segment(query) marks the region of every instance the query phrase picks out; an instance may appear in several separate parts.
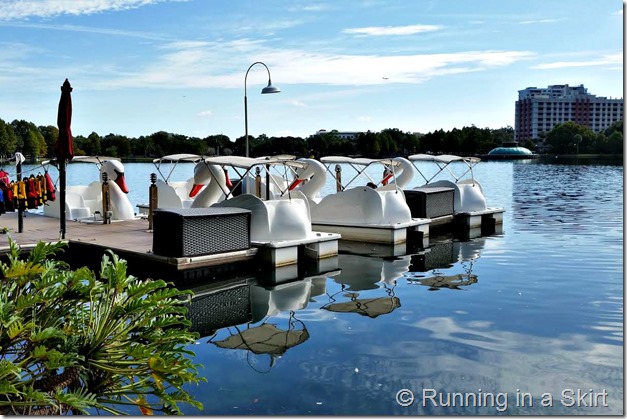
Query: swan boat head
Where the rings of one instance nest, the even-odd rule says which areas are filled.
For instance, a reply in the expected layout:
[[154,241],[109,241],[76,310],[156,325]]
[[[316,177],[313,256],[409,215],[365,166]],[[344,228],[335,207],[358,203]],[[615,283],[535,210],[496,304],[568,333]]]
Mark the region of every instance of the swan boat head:
[[306,168],[296,170],[296,176],[289,187],[289,191],[296,190],[300,191],[309,199],[320,199],[320,193],[326,182],[326,168],[322,163],[314,159],[305,158],[297,160],[307,164]]
[[406,187],[412,180],[416,172],[414,165],[407,159],[402,157],[393,157],[391,161],[398,163],[398,166],[392,170],[389,166],[386,165],[381,183],[383,185],[379,188],[384,190],[389,189],[394,189],[395,187],[402,188]]
[[109,180],[112,180],[119,188],[122,192],[126,193],[130,192],[128,188],[125,181],[125,175],[124,168],[123,164],[119,161],[115,160],[107,160],[102,163],[100,170],[101,180],[103,172],[107,174]]
[[232,186],[226,171],[219,166],[214,164],[209,164],[204,161],[199,161],[194,168],[193,185],[189,194],[189,198],[194,198],[194,202],[192,203],[192,207],[208,207],[222,200],[229,192]]

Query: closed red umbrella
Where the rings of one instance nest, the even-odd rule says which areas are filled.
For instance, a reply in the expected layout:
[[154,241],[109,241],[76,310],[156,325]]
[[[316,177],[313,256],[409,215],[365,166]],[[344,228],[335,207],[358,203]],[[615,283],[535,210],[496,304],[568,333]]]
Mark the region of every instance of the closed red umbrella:
[[57,126],[58,124],[59,133],[57,142],[55,146],[55,151],[59,162],[64,161],[70,161],[74,156],[74,152],[73,139],[71,131],[72,107],[71,93],[72,88],[67,78],[61,87],[61,96],[58,109]]
[[61,96],[58,109],[57,123],[59,131],[58,139],[55,148],[58,164],[59,162],[59,178],[60,186],[59,190],[60,208],[60,238],[65,240],[66,220],[65,202],[66,200],[66,163],[74,157],[73,139],[71,131],[72,107],[71,95],[72,87],[66,78],[61,88]]

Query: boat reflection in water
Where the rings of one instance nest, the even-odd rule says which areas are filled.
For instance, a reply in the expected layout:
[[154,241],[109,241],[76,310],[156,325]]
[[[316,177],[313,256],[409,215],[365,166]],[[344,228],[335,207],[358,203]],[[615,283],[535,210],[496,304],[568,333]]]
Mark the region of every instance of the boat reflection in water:
[[[408,283],[426,286],[433,291],[444,289],[460,290],[464,287],[478,282],[478,276],[472,273],[475,261],[479,258],[485,243],[485,236],[467,241],[445,241],[434,243],[426,251],[411,257],[411,264],[408,270],[404,275]],[[443,275],[439,270],[449,268],[458,262],[464,272],[456,274]]]
[[[188,317],[192,323],[191,331],[198,332],[201,336],[210,338],[208,342],[218,347],[226,349],[238,349],[247,351],[246,358],[250,366],[258,372],[267,372],[288,349],[301,344],[311,337],[305,324],[297,318],[297,311],[305,308],[312,297],[325,294],[327,276],[332,274],[320,275],[271,286],[263,286],[255,279],[244,279],[213,284],[193,290],[195,294],[188,311]],[[255,366],[259,363],[252,359],[252,355],[268,355],[270,364],[262,370]],[[287,319],[281,314],[288,313]]]
[[[394,295],[394,291],[395,285],[391,287],[384,283],[385,296],[373,298],[358,298],[360,293],[352,292],[345,292],[343,285],[342,290],[335,294],[329,297],[331,302],[321,307],[326,310],[339,313],[354,313],[372,318],[375,318],[381,315],[390,313],[401,306],[400,299]],[[347,301],[337,301],[341,297],[350,299]]]
[[[290,280],[293,274],[265,276],[235,279],[209,284],[192,289],[195,294],[189,307],[188,317],[192,324],[191,330],[208,339],[208,343],[224,349],[234,349],[246,351],[246,360],[252,368],[259,372],[268,372],[279,358],[291,348],[303,344],[311,337],[305,323],[299,318],[298,313],[314,301],[314,308],[336,313],[341,316],[352,313],[368,318],[374,318],[391,313],[402,305],[395,291],[399,280],[406,280],[408,285],[416,284],[426,286],[431,290],[448,289],[459,289],[477,282],[477,276],[471,273],[473,266],[485,244],[485,239],[480,238],[467,241],[448,239],[432,241],[431,245],[420,253],[411,255],[380,257],[365,257],[353,254],[342,254],[341,263],[346,270],[336,270]],[[443,275],[441,271],[455,267],[463,269],[464,273]],[[259,356],[267,357],[268,361],[260,361]],[[336,266],[335,261],[328,266]]]

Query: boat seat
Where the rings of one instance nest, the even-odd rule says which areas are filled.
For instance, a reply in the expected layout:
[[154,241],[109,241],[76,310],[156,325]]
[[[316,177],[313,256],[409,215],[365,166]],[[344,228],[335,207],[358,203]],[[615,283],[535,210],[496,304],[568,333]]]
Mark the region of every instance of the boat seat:
[[157,208],[182,208],[183,206],[182,201],[180,196],[172,185],[167,183],[160,179],[158,179],[156,183],[157,187],[158,199]]
[[77,193],[73,192],[66,192],[66,219],[71,219],[71,220],[87,218],[91,216],[91,211],[84,201],[83,196]]
[[176,193],[181,199],[181,204],[183,208],[190,208],[194,198],[190,198],[189,195],[193,185],[193,178],[185,182],[172,182],[171,185],[174,189]]
[[82,193],[83,198],[85,206],[90,209],[90,216],[96,212],[102,212],[102,183],[98,181],[94,181],[87,186]]

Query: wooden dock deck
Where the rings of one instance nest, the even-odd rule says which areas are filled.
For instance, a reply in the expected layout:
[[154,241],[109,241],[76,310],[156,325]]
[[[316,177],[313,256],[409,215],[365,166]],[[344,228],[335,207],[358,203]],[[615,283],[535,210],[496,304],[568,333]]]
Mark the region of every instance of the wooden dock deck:
[[[144,253],[150,251],[152,247],[152,231],[148,229],[148,221],[143,219],[132,221],[120,221],[105,225],[101,223],[88,223],[66,220],[66,241],[75,241],[96,244],[114,249],[121,249]],[[25,212],[23,220],[23,233],[18,233],[18,212],[10,212],[0,216],[0,227],[8,228],[8,233],[0,236],[0,250],[8,246],[8,235],[21,246],[27,248],[40,241],[51,242],[60,241],[60,223],[59,219],[48,217],[34,213]]]
[[254,260],[258,252],[255,248],[213,255],[190,257],[168,257],[152,254],[153,232],[149,228],[148,219],[140,219],[129,221],[115,221],[110,224],[99,222],[80,222],[67,220],[66,227],[65,240],[60,239],[60,220],[25,211],[23,219],[23,233],[18,233],[18,214],[12,212],[0,215],[0,228],[7,228],[7,234],[0,234],[0,257],[8,252],[9,236],[23,249],[28,251],[40,241],[51,242],[66,241],[70,250],[58,257],[74,266],[87,266],[92,269],[98,269],[103,256],[108,248],[127,261],[129,272],[137,276],[158,276],[163,279],[180,278],[191,279],[238,271],[236,263]]

